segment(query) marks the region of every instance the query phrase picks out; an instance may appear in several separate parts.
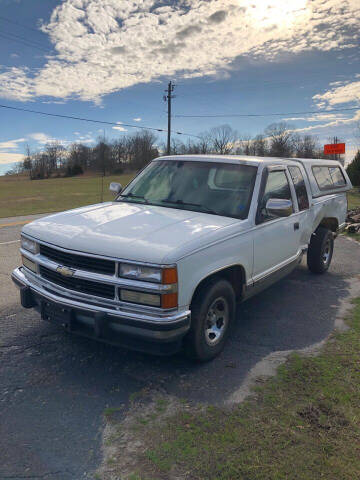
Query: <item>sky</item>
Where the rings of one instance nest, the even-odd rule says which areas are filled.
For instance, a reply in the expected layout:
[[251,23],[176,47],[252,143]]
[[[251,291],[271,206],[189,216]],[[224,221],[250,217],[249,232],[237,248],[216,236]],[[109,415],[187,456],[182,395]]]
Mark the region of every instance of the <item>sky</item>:
[[[163,97],[168,80],[174,81],[173,130],[196,135],[220,124],[228,124],[245,136],[260,134],[269,123],[285,121],[296,131],[316,135],[322,145],[335,135],[346,142],[347,162],[352,159],[360,143],[360,0],[209,0],[30,0],[0,0],[0,105],[120,123],[114,127],[87,123],[75,120],[42,116],[0,107],[0,174],[4,174],[14,163],[22,160],[26,145],[35,150],[41,150],[48,141],[57,139],[66,145],[75,141],[92,144],[103,134],[110,139],[135,132],[135,128],[124,127],[121,123],[167,129],[167,112]],[[237,114],[282,114],[275,116],[241,117]],[[159,132],[157,142],[162,143],[166,137]],[[310,111],[316,113],[299,115],[293,113]],[[188,137],[177,135],[180,140],[187,141]]]

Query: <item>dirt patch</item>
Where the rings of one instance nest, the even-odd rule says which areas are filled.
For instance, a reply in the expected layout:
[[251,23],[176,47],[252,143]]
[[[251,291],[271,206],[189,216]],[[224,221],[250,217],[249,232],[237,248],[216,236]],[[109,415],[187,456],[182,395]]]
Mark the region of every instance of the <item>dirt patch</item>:
[[[149,430],[151,433],[151,425],[156,423],[157,426],[164,424],[168,418],[173,417],[179,410],[190,409],[190,405],[184,404],[176,398],[159,391],[155,392],[142,391],[132,400],[130,409],[119,423],[119,419],[124,413],[122,406],[108,409],[104,412],[106,423],[103,435],[103,462],[94,477],[103,480],[121,480],[125,479],[138,480],[147,469],[145,452],[151,444],[151,438],[149,438]],[[138,476],[133,472],[140,472]]]
[[332,430],[349,425],[349,422],[341,412],[335,410],[330,406],[321,402],[316,405],[311,404],[305,407],[305,408],[298,412],[299,416],[305,420],[313,427],[317,429],[327,430],[328,431]]

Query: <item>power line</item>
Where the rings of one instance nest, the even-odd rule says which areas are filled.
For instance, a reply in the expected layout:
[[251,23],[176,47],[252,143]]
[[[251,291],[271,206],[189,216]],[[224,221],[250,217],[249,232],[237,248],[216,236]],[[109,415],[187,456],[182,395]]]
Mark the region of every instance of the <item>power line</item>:
[[38,33],[45,33],[40,30],[35,29],[18,22],[14,20],[12,20],[8,18],[1,15],[0,16],[0,20],[2,20],[9,23],[16,25],[28,30]]
[[[104,121],[86,118],[67,115],[64,115],[39,111],[27,109],[5,105],[0,104],[0,108],[10,109],[12,110],[43,115],[48,116],[69,119],[101,124],[119,126],[123,126],[145,130],[149,130],[161,132],[167,132],[167,130],[153,127],[141,126],[132,124],[112,122],[108,121]],[[173,131],[171,132],[180,135],[185,135],[191,137],[200,138],[199,136],[183,132]]]
[[[17,36],[13,34],[9,34],[4,32],[0,32],[0,37],[4,38],[4,39],[13,41],[19,43],[20,43],[31,48],[34,48],[42,51],[46,53],[50,53],[50,51],[37,45],[33,44],[32,45],[29,41],[25,40],[21,37]],[[19,38],[12,38],[12,36],[17,37]]]
[[1,33],[7,36],[14,37],[23,41],[24,42],[28,43],[30,46],[34,46],[36,48],[43,49],[41,50],[48,51],[48,49],[44,48],[41,43],[35,40],[25,38],[25,37],[18,35],[12,32],[2,31]]
[[208,114],[192,115],[180,114],[174,115],[174,117],[189,118],[215,118],[238,117],[260,117],[275,116],[296,115],[300,115],[328,113],[340,112],[345,111],[349,111],[360,110],[360,106],[358,107],[347,108],[324,110],[311,111],[297,112],[273,113],[255,114],[236,114],[238,113],[230,114]]

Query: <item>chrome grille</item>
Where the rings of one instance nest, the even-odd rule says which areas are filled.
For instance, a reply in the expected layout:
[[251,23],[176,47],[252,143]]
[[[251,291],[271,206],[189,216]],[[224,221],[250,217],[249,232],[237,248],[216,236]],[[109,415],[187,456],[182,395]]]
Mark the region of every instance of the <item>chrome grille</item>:
[[61,286],[68,289],[87,294],[95,296],[100,297],[111,299],[115,299],[115,286],[103,283],[71,277],[65,277],[57,272],[40,265],[40,275],[45,279],[53,283]]
[[40,245],[40,254],[57,263],[65,266],[86,271],[103,274],[111,275],[115,275],[115,262],[110,260],[75,254],[66,252],[41,244]]

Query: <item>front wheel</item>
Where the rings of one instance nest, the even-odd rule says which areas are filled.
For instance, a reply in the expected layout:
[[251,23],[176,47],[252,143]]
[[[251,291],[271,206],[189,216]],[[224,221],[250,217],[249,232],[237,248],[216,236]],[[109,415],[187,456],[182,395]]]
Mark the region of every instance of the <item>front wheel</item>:
[[331,263],[332,258],[333,254],[334,244],[334,240],[333,233],[329,230],[323,227],[318,227],[312,236],[311,239],[307,255],[307,264],[310,271],[314,273],[325,273],[328,269]]
[[191,328],[184,340],[185,353],[191,358],[200,361],[209,361],[218,355],[224,347],[228,336],[230,327],[234,320],[236,305],[234,291],[229,281],[222,279],[206,282],[199,290],[196,294],[191,306]]

